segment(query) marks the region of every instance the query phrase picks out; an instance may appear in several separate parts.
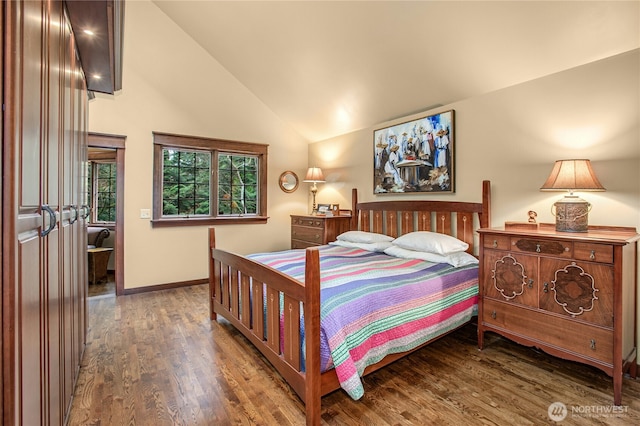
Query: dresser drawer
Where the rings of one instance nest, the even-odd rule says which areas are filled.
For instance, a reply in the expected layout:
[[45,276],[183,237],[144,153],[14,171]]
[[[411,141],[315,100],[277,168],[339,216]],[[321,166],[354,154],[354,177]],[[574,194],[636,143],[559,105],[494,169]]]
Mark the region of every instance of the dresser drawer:
[[291,219],[291,224],[308,227],[324,228],[324,220],[317,218],[301,217],[297,217],[293,216]]
[[495,235],[489,234],[484,237],[483,242],[483,247],[486,248],[496,249],[503,250],[510,250],[510,236]]
[[603,263],[613,263],[613,245],[606,244],[575,242],[574,245],[574,255],[576,259],[581,260],[598,262]]
[[524,253],[528,253],[540,255],[550,255],[555,257],[568,258],[573,258],[573,243],[569,242],[553,240],[535,239],[523,237],[512,237],[510,250]]
[[613,331],[580,323],[573,320],[563,318],[530,309],[526,309],[484,298],[482,320],[484,326],[497,328],[530,341],[534,345],[538,343],[545,344],[560,351],[571,353],[571,352],[609,364],[613,364]]
[[292,240],[301,240],[317,244],[323,244],[323,228],[319,228],[302,226],[292,226],[291,231],[291,236]]
[[317,246],[320,244],[316,244],[305,241],[293,239],[291,241],[291,249],[304,249],[308,247],[312,247]]

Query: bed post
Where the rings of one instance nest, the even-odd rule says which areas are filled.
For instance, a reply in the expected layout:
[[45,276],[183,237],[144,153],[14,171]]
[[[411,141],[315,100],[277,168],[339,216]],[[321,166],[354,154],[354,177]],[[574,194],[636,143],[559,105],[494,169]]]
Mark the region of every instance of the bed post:
[[359,217],[357,210],[357,188],[353,188],[352,191],[352,207],[351,218],[350,229],[353,230],[358,230],[358,223]]
[[482,212],[479,216],[481,228],[486,228],[491,226],[491,220],[490,216],[491,206],[491,185],[489,180],[484,180],[482,183]]
[[209,302],[210,320],[217,320],[217,315],[214,311],[213,302],[215,298],[214,272],[214,261],[212,255],[212,249],[215,248],[215,227],[210,227],[208,232],[209,248],[208,253],[209,275]]
[[319,426],[321,410],[321,382],[320,359],[320,269],[319,250],[315,248],[306,248],[306,260],[304,313],[306,349],[305,394],[306,422],[307,426]]

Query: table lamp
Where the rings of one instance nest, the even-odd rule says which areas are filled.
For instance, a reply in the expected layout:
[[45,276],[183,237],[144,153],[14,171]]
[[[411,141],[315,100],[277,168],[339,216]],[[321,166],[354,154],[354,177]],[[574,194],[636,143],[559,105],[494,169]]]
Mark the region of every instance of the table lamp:
[[325,180],[321,169],[317,167],[312,167],[308,169],[305,177],[304,182],[312,182],[313,184],[311,191],[313,198],[312,214],[317,214],[316,198],[316,194],[318,189],[316,183],[325,182]]
[[572,193],[576,191],[604,191],[605,189],[595,176],[589,160],[583,159],[557,160],[552,170],[546,181],[540,189],[544,191],[569,191],[568,195],[554,204],[555,214],[552,207],[552,212],[556,218],[556,231],[567,232],[588,232],[588,214],[591,208],[591,204]]

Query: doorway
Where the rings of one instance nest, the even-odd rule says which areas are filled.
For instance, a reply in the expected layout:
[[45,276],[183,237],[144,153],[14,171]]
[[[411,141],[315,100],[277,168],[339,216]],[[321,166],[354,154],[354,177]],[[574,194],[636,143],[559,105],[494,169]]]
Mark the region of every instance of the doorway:
[[115,212],[115,224],[113,228],[115,236],[113,238],[113,260],[111,264],[113,268],[113,274],[108,276],[107,280],[113,280],[115,289],[116,296],[124,295],[124,206],[125,146],[126,136],[94,133],[90,132],[88,135],[88,148],[90,152],[100,152],[102,156],[107,156],[115,158],[116,176],[116,190],[115,197],[116,201]]

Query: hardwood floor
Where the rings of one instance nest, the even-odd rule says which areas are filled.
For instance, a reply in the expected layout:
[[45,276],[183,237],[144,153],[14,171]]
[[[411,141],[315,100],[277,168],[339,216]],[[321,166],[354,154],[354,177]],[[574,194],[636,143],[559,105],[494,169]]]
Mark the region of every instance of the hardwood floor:
[[115,276],[113,271],[109,271],[107,275],[107,280],[96,284],[88,284],[88,297],[107,296],[115,296]]
[[[89,334],[68,425],[304,425],[303,405],[287,385],[244,337],[225,321],[211,322],[208,318],[207,285],[196,286],[118,297],[95,297],[89,299]],[[612,415],[613,388],[611,378],[591,367],[554,358],[534,349],[524,347],[492,334],[487,334],[485,350],[478,352],[475,326],[470,325],[364,379],[365,395],[360,401],[353,401],[340,389],[322,400],[322,423],[330,425],[527,425],[554,424],[547,413],[551,403],[565,403],[569,413],[562,425],[619,425],[640,424],[640,382],[626,377],[623,384],[622,406]]]

